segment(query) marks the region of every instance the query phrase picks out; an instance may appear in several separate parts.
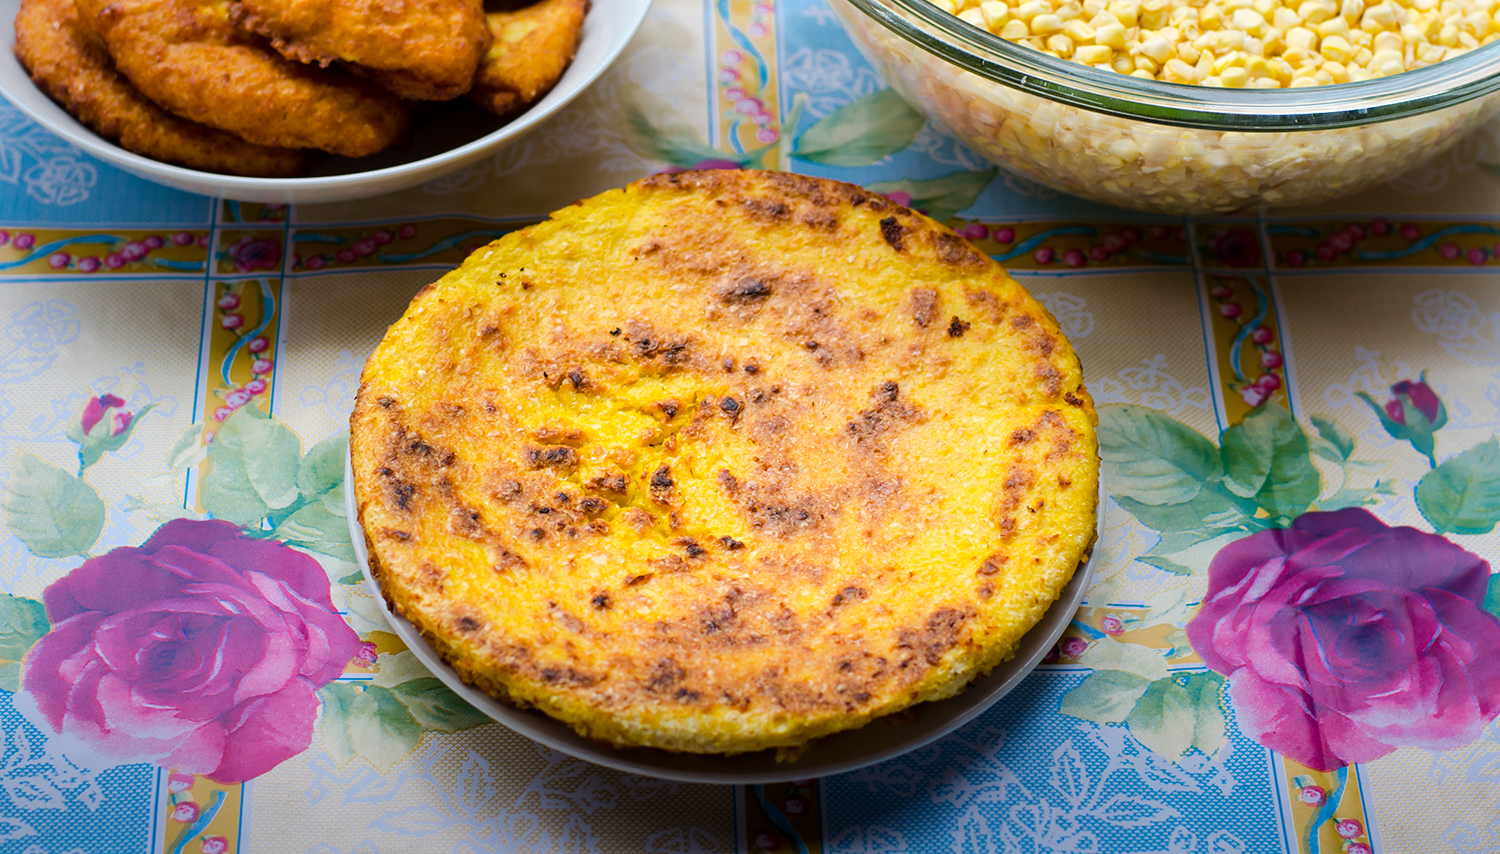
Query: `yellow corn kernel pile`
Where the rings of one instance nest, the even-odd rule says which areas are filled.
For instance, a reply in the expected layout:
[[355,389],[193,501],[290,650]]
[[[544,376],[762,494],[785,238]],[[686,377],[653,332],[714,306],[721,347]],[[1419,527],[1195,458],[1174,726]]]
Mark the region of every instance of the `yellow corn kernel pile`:
[[1100,69],[1169,82],[1231,88],[1288,88],[1357,81],[1419,68],[1451,58],[1500,38],[1500,0],[1332,0],[930,0],[934,5],[1007,40]]

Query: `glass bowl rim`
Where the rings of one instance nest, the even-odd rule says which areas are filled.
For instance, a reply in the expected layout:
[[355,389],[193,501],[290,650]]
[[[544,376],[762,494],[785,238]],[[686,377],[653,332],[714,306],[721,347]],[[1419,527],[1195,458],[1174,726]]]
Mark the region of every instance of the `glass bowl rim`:
[[[1461,56],[1400,74],[1351,83],[1288,89],[1226,89],[1148,80],[1100,70],[1004,40],[922,0],[845,0],[849,5],[907,42],[956,67],[1017,91],[1092,112],[1154,124],[1227,132],[1303,132],[1372,125],[1441,110],[1500,90],[1500,41],[1484,45]],[[1204,93],[1213,93],[1213,102],[1204,100]]]

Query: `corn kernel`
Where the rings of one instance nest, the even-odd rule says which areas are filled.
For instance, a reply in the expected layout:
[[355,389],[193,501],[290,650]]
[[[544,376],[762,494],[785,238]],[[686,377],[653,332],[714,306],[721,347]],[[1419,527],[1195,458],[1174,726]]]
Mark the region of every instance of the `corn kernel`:
[[1178,44],[1176,51],[1178,59],[1190,65],[1195,64],[1202,53],[1190,43],[1184,42]]
[[1222,83],[1225,88],[1243,88],[1249,81],[1249,76],[1245,69],[1237,67],[1230,67],[1224,69],[1219,76]]
[[1000,34],[1002,38],[1014,41],[1024,38],[1029,35],[1029,30],[1025,22],[1017,19],[1012,19],[1004,25]]
[[1096,44],[1104,45],[1121,51],[1127,47],[1126,36],[1126,30],[1123,25],[1116,23],[1097,28],[1094,39]]
[[1343,37],[1335,35],[1323,38],[1320,52],[1324,58],[1336,62],[1341,62],[1351,56],[1353,52],[1350,45]]
[[1343,0],[1340,9],[1340,13],[1342,17],[1350,21],[1357,21],[1362,17],[1365,7],[1363,0]]
[[1195,67],[1179,59],[1174,58],[1168,61],[1163,67],[1163,76],[1168,82],[1185,83],[1191,83],[1196,82],[1198,76]]
[[1301,17],[1292,9],[1285,7],[1280,7],[1274,11],[1272,20],[1274,25],[1285,32],[1294,27],[1299,26],[1302,22]]
[[1112,58],[1113,50],[1107,46],[1097,45],[1076,46],[1072,57],[1074,61],[1090,65],[1094,65],[1107,62]]
[[957,14],[958,8],[954,0],[929,0],[936,7],[951,14]]
[[1128,74],[1137,69],[1133,58],[1126,55],[1122,55],[1117,57],[1111,62],[1111,66],[1117,73]]
[[1010,12],[1009,7],[999,0],[986,0],[979,7],[987,26],[991,31],[995,31],[1002,27],[1009,16]]
[[1082,20],[1076,18],[1067,22],[1062,32],[1076,43],[1084,43],[1094,41],[1095,29]]

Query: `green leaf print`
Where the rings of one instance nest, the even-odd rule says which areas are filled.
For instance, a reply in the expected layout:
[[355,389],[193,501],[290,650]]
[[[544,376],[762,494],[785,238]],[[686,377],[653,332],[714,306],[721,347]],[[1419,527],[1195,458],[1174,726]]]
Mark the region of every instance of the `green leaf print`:
[[493,722],[491,718],[474,708],[435,677],[427,677],[401,682],[392,688],[397,699],[404,704],[409,713],[424,729],[453,732],[472,728]]
[[1312,416],[1311,420],[1319,435],[1308,437],[1312,451],[1318,455],[1335,463],[1342,463],[1350,460],[1354,447],[1354,438],[1349,432],[1335,422],[1319,416]]
[[886,89],[862,97],[834,111],[813,125],[796,139],[792,152],[793,156],[819,164],[833,166],[867,166],[910,146],[926,123],[926,119],[903,100],[894,90]]
[[1221,699],[1223,680],[1218,674],[1207,672],[1188,675],[1178,674],[1153,682],[1127,717],[1126,722],[1133,736],[1151,750],[1166,759],[1177,761],[1189,748],[1198,747],[1203,753],[1212,755],[1226,744],[1225,721]]
[[993,167],[982,171],[961,171],[930,180],[906,180],[879,182],[868,185],[868,189],[886,195],[897,192],[905,192],[911,199],[909,207],[921,210],[934,219],[940,221],[946,220],[973,205],[980,195],[998,174],[998,169]]
[[1500,445],[1493,436],[1490,440],[1444,462],[1427,473],[1418,484],[1415,493],[1416,502],[1422,513],[1439,533],[1487,534],[1500,522]]
[[283,540],[288,544],[351,562],[356,560],[351,542],[347,520],[344,516],[332,514],[321,501],[301,507],[277,525],[272,536]]
[[46,558],[56,558],[86,554],[101,535],[106,515],[106,507],[98,492],[84,480],[30,454],[22,453],[12,473],[4,504],[9,528],[35,556]]
[[339,432],[314,446],[302,460],[296,478],[297,486],[303,498],[311,502],[328,493],[337,493],[337,508],[341,515],[344,507],[343,492],[346,458],[348,453],[349,437],[348,432]]
[[212,466],[203,477],[202,504],[214,518],[225,519],[250,528],[257,528],[270,511],[288,508],[299,496],[297,480],[301,465],[300,439],[289,428],[251,407],[243,407],[226,419],[209,448]]
[[1500,573],[1491,574],[1488,585],[1487,594],[1484,600],[1483,607],[1498,619],[1500,619]]
[[1260,408],[1221,434],[1221,448],[1226,484],[1230,491],[1242,497],[1251,498],[1273,518],[1291,519],[1304,512],[1318,496],[1322,480],[1310,457],[1307,437],[1290,413],[1281,407],[1269,406]]
[[1108,405],[1099,408],[1099,441],[1107,487],[1113,496],[1152,506],[1181,504],[1197,497],[1207,483],[1218,480],[1221,474],[1218,451],[1208,439],[1180,422],[1148,408],[1130,405]]
[[1125,671],[1101,670],[1092,674],[1061,698],[1059,708],[1060,713],[1102,724],[1124,722],[1141,697],[1153,683],[1149,678]]
[[749,162],[749,157],[739,157],[712,147],[703,142],[696,129],[689,124],[679,111],[641,89],[634,89],[623,104],[625,122],[623,126],[625,144],[634,152],[647,160],[664,163],[681,168],[691,168],[705,161],[737,161],[743,165]]
[[343,765],[357,756],[369,761],[383,773],[410,754],[418,746],[423,730],[391,689],[372,685],[360,685],[334,681],[318,691],[322,704],[321,730],[326,747],[337,763]]
[[0,593],[0,661],[18,661],[51,628],[44,605],[39,601]]

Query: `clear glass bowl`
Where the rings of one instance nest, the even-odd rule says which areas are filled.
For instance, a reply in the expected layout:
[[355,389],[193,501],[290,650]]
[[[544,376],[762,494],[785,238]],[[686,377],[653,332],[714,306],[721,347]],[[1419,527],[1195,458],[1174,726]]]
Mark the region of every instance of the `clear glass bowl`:
[[1228,212],[1252,206],[1318,202],[1377,184],[1435,155],[1495,114],[1500,105],[1500,43],[1489,44],[1456,58],[1397,75],[1349,84],[1275,90],[1221,89],[1145,80],[1072,63],[1004,40],[920,0],[830,0],[848,32],[898,92],[936,124],[994,162],[1032,180],[1106,204],[1175,215]]

